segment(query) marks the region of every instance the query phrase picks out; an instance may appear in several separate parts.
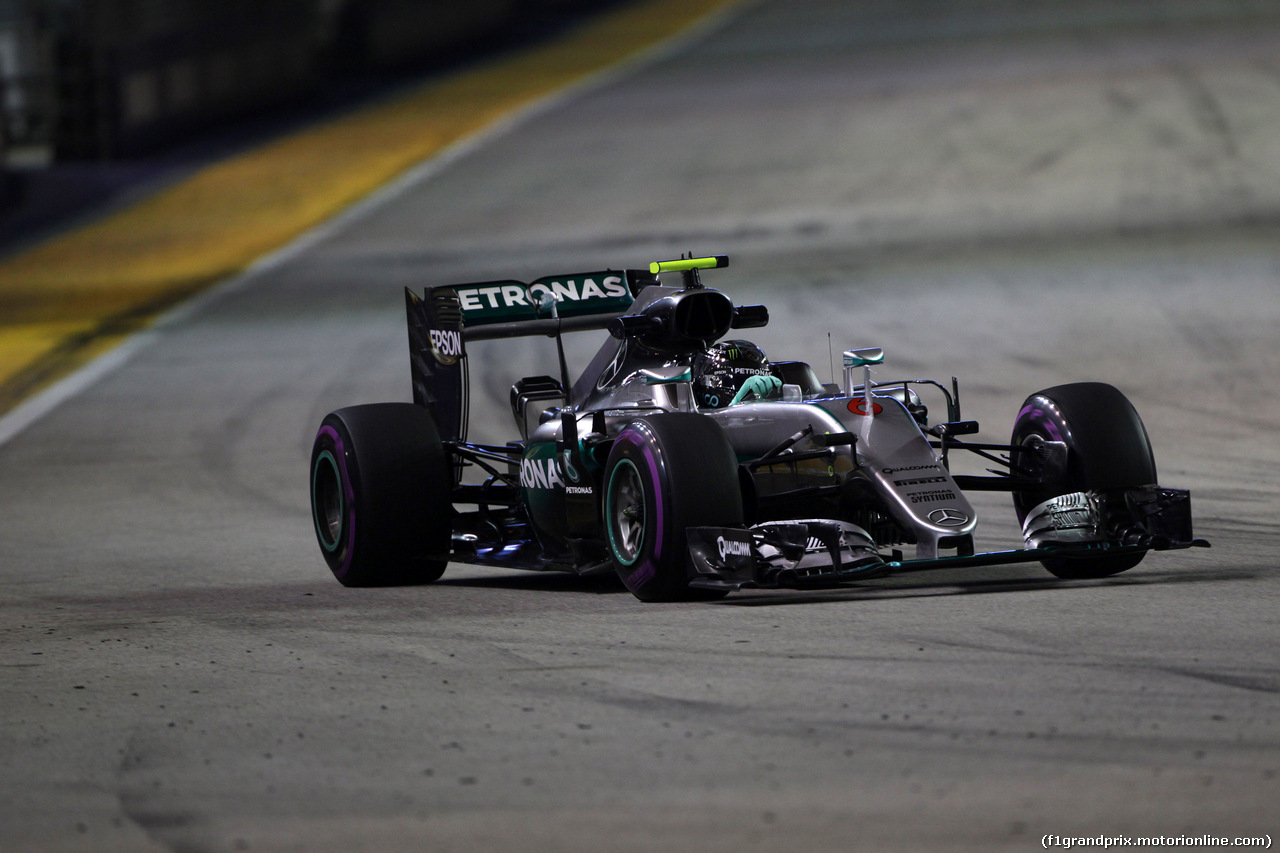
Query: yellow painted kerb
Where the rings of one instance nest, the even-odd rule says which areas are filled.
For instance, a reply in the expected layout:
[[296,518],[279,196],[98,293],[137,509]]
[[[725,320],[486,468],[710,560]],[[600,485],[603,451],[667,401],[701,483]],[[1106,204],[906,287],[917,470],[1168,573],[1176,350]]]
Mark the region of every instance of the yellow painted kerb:
[[364,108],[207,167],[182,182],[102,220],[60,236],[0,263],[0,413],[200,288],[241,271],[256,258],[288,242],[417,163],[520,108],[682,32],[707,17],[739,4],[743,0],[647,0],[592,20],[553,43],[526,50],[476,70],[437,80],[406,94]]

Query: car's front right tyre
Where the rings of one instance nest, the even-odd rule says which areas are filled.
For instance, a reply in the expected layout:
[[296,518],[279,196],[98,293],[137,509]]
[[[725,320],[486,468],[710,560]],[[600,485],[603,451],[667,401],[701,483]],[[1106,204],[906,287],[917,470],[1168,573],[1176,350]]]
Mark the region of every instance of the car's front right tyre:
[[607,548],[618,575],[633,594],[643,601],[704,600],[723,596],[724,592],[695,589],[689,587],[687,528],[699,526],[739,527],[743,522],[743,507],[735,454],[721,427],[705,416],[691,413],[665,413],[634,421],[618,433],[605,466],[602,510]]

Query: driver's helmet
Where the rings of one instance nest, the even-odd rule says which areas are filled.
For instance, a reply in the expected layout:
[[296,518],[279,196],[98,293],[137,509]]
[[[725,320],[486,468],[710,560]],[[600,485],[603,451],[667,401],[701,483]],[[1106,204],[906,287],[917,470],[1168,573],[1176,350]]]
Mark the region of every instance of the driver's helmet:
[[774,376],[765,352],[752,342],[741,340],[729,340],[719,342],[695,356],[692,363],[693,389],[697,406],[712,408],[721,408],[751,397],[762,398],[775,395],[781,388],[781,380]]

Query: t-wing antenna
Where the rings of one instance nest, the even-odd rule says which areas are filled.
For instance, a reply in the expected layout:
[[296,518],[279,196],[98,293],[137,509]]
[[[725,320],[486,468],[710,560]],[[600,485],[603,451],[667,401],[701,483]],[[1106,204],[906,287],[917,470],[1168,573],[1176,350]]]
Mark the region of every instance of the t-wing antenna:
[[729,258],[725,256],[712,256],[701,258],[683,258],[675,260],[658,261],[650,263],[650,273],[655,274],[678,271],[682,273],[683,286],[687,289],[703,287],[698,270],[705,269],[723,268],[729,266]]

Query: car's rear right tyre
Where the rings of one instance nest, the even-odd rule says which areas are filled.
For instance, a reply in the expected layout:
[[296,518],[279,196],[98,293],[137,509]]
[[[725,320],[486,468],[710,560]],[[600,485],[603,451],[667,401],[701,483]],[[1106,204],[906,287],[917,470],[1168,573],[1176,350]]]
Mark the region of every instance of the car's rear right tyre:
[[452,474],[434,420],[426,408],[407,403],[384,403],[343,408],[326,415],[317,433],[312,449],[310,487],[313,524],[322,555],[336,578],[345,586],[377,586],[429,583],[441,577],[448,560],[451,535],[451,499]]

